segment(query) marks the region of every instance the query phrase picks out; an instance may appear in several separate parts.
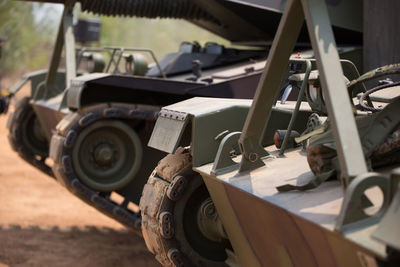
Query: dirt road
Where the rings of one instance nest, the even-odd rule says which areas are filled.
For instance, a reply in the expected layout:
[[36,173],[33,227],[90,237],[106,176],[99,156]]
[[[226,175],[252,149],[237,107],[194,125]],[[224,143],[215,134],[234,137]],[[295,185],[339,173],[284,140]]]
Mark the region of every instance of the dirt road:
[[125,266],[160,266],[154,259],[153,255],[148,252],[143,240],[127,230],[123,226],[103,215],[76,198],[53,180],[21,160],[8,144],[6,126],[7,117],[2,115],[0,119],[0,255],[0,267],[9,266]]

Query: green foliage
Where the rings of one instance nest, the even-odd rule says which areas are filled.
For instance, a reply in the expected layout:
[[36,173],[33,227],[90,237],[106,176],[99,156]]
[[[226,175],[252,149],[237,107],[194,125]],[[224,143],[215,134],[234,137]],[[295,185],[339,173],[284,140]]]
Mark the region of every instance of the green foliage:
[[33,14],[34,4],[25,2],[21,2],[9,0],[2,0],[0,3],[0,36],[7,38],[6,42],[3,45],[2,57],[0,63],[0,73],[5,73],[16,72],[36,69],[45,67],[48,63],[48,55],[51,50],[53,36],[51,27],[43,22],[36,22]]
[[184,20],[162,19],[127,18],[126,18],[101,17],[101,36],[100,45],[112,45],[128,47],[134,47],[149,48],[155,51],[156,55],[159,59],[166,54],[177,51],[179,46],[182,41],[197,41],[203,44],[210,41],[228,45],[229,42]]
[[[0,61],[0,75],[7,73],[19,73],[48,67],[52,50],[55,40],[61,14],[59,9],[55,12],[54,6],[10,0],[0,0],[0,36],[8,38],[3,45],[2,57]],[[203,44],[208,41],[217,42],[228,46],[229,42],[184,20],[160,19],[128,18],[101,17],[101,39],[99,43],[92,45],[105,46],[116,46],[149,48],[155,51],[157,58],[161,59],[165,54],[177,51],[180,43],[184,41],[197,41]],[[78,7],[75,12],[79,17],[90,18],[93,14],[80,13]]]

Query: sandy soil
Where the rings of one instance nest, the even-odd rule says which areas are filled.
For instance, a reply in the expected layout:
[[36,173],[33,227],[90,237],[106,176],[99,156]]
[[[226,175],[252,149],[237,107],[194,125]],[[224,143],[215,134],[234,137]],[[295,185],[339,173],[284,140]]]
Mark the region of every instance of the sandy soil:
[[51,179],[26,163],[11,149],[8,143],[6,125],[7,117],[3,115],[0,118],[0,261],[0,267],[9,266],[160,266],[155,260],[152,254],[148,252],[143,240],[127,230],[120,224],[98,212],[75,197]]

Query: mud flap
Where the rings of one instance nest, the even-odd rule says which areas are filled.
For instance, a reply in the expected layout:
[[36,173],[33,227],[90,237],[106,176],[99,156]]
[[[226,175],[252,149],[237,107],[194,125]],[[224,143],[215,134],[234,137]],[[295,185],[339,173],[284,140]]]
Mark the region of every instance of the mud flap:
[[189,119],[189,114],[185,113],[167,110],[163,109],[160,113],[149,141],[148,146],[168,153],[174,153],[179,144],[180,140],[182,136]]

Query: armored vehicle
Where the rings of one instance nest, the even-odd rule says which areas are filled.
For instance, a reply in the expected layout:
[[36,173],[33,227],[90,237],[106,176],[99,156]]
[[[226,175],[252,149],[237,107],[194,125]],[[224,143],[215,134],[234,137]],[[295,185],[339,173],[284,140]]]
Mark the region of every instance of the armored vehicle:
[[[347,23],[361,11],[346,13],[353,4],[363,6],[361,1],[289,0],[288,1],[253,101],[229,99],[194,98],[165,107],[161,110],[149,143],[151,147],[171,153],[159,162],[145,186],[140,203],[143,236],[149,249],[163,266],[399,266],[400,239],[398,226],[399,184],[399,83],[382,79],[377,86],[367,90],[366,81],[399,72],[399,64],[385,66],[361,75],[350,61],[340,60],[330,21],[340,18]],[[316,59],[307,59],[289,56],[305,20]],[[289,79],[301,89],[297,101],[283,104],[276,101],[282,81],[293,66],[302,72],[289,74]],[[376,95],[385,88],[385,94]]]
[[[143,146],[148,142],[157,116],[170,116],[180,121],[180,114],[159,114],[160,107],[196,96],[239,98],[252,98],[263,66],[262,56],[266,54],[266,50],[230,49],[211,42],[202,47],[195,43],[182,43],[179,52],[167,56],[159,62],[161,70],[156,68],[150,69],[144,77],[130,77],[113,74],[96,74],[86,75],[73,79],[65,97],[69,112],[58,124],[51,140],[50,156],[54,163],[53,171],[57,179],[74,194],[100,211],[140,233],[141,221],[138,206],[143,187],[155,165],[166,153]],[[183,1],[178,3],[192,6],[187,12],[171,9],[170,13],[162,15],[166,9],[159,9],[160,15],[184,18],[216,33],[234,42],[250,45],[266,44],[274,34],[281,12],[279,8],[260,7],[247,2],[225,1]],[[360,32],[357,28],[338,29],[339,36],[344,34],[350,38],[342,38],[358,44]],[[83,0],[81,5],[99,13],[98,9],[109,12],[107,6],[87,5]],[[251,13],[259,19],[249,22],[244,18]],[[128,9],[115,8],[115,15],[124,14]],[[267,26],[261,21],[265,16],[272,23]],[[132,7],[131,14],[140,14],[138,9]],[[49,133],[52,129],[43,123],[42,127]],[[114,1],[116,6],[123,5],[118,1]],[[39,108],[44,110],[49,106],[43,105]],[[164,138],[168,139],[172,137],[165,134]]]
[[[170,53],[159,62],[151,50],[113,47],[107,47],[100,49],[76,48],[73,34],[72,15],[73,3],[64,1],[45,1],[43,2],[66,3],[49,69],[28,73],[14,86],[6,91],[5,106],[16,93],[26,84],[30,83],[30,95],[21,99],[15,105],[14,112],[9,118],[8,127],[10,132],[9,139],[12,146],[19,154],[26,161],[49,175],[54,176],[47,159],[49,154],[49,141],[55,130],[55,126],[71,109],[75,110],[94,103],[115,102],[141,103],[152,102],[151,98],[163,95],[161,102],[172,103],[174,98],[173,93],[169,94],[170,87],[177,85],[173,83],[159,84],[158,78],[177,78],[187,82],[180,83],[176,90],[184,88],[193,87],[193,95],[198,95],[196,87],[211,84],[213,79],[218,79],[222,83],[234,77],[238,77],[238,84],[248,80],[254,89],[260,74],[258,65],[253,64],[252,60],[262,60],[266,55],[266,49],[232,49],[213,43],[208,43],[203,47],[196,43],[183,43],[178,53]],[[191,16],[198,18],[205,16],[199,8],[189,2],[188,10],[182,10],[178,13],[148,12],[144,12],[148,4],[130,4],[129,8],[121,9],[123,2],[115,0],[112,4],[119,9],[110,13],[103,1],[81,1],[82,9],[91,12],[102,15],[124,15],[153,18],[158,17],[167,17],[187,19]],[[75,83],[82,83],[82,88],[90,83],[90,87],[82,98],[84,102],[71,104],[79,106],[69,106],[66,88],[70,87],[71,79],[91,72],[111,74],[103,77],[102,82],[106,81],[112,85],[100,84],[100,76],[96,74],[92,76],[85,75],[85,82],[78,81]],[[222,92],[215,92],[216,96],[239,97],[251,97],[254,91],[235,92],[237,87],[227,82],[222,85]],[[219,73],[228,66],[234,69],[236,73],[222,73],[223,77],[211,77],[211,70],[217,68]],[[58,69],[64,46],[66,67],[64,71]],[[142,54],[147,54],[156,63],[149,67]],[[128,85],[133,76],[145,76],[149,78],[139,80],[135,78],[136,84]],[[147,100],[134,100],[135,96],[129,93],[136,90],[136,94],[141,94]],[[243,80],[240,73],[247,66],[249,75]],[[141,92],[151,87],[157,82],[157,90],[153,92]],[[78,31],[78,41],[85,37]],[[81,65],[89,66],[88,70],[82,70]],[[215,86],[211,85],[209,90],[214,90]],[[110,97],[111,86],[114,93]],[[177,96],[177,101],[185,98]],[[77,99],[81,95],[73,95]],[[104,63],[103,58],[109,61]],[[75,91],[72,87],[69,91]],[[3,112],[8,111],[5,107]],[[98,91],[93,92],[93,88]]]
[[[8,122],[10,143],[23,159],[49,175],[54,175],[49,164],[49,141],[54,134],[53,156],[55,175],[72,191],[88,202],[137,231],[141,224],[136,212],[126,211],[130,203],[138,203],[145,180],[156,162],[163,155],[154,150],[143,150],[142,143],[146,143],[156,116],[161,106],[169,104],[197,95],[251,98],[254,93],[267,52],[266,48],[242,49],[227,48],[215,43],[207,43],[202,47],[197,43],[182,43],[177,53],[168,54],[159,63],[151,50],[108,47],[101,49],[76,49],[72,27],[72,12],[74,1],[45,1],[65,4],[54,50],[49,69],[28,74],[17,84],[8,91],[8,97],[15,95],[26,83],[30,82],[31,88],[30,94],[17,102]],[[181,18],[192,22],[232,40],[239,40],[238,34],[228,22],[232,19],[234,25],[243,20],[230,9],[238,8],[234,3],[230,8],[221,6],[211,12],[226,13],[230,16],[216,20],[208,10],[212,7],[201,7],[191,1],[174,1],[173,5],[179,4],[183,9],[166,10],[161,8],[165,1],[147,2],[133,1],[80,1],[83,10],[102,15]],[[269,32],[265,30],[256,35],[252,34],[241,40],[260,43],[261,39],[268,39]],[[111,191],[116,191],[127,198],[117,205],[109,199]],[[137,52],[150,53],[155,63],[150,69]],[[65,71],[57,70],[60,64],[63,48],[65,57]],[[91,66],[89,71],[80,72],[80,62]],[[69,147],[64,145],[63,139],[79,142]],[[67,176],[79,179],[71,186],[71,180],[64,180]],[[74,161],[69,169],[68,158],[73,154]],[[91,120],[86,119],[93,113],[101,115]],[[107,63],[101,60],[101,54],[108,59]],[[151,167],[142,167],[142,162],[146,162]],[[109,10],[109,4],[113,5],[116,9]],[[249,87],[242,91],[244,83]],[[247,6],[248,11],[255,7]],[[60,128],[54,128],[60,122]],[[71,138],[78,134],[78,139]],[[139,176],[144,178],[132,180]]]

